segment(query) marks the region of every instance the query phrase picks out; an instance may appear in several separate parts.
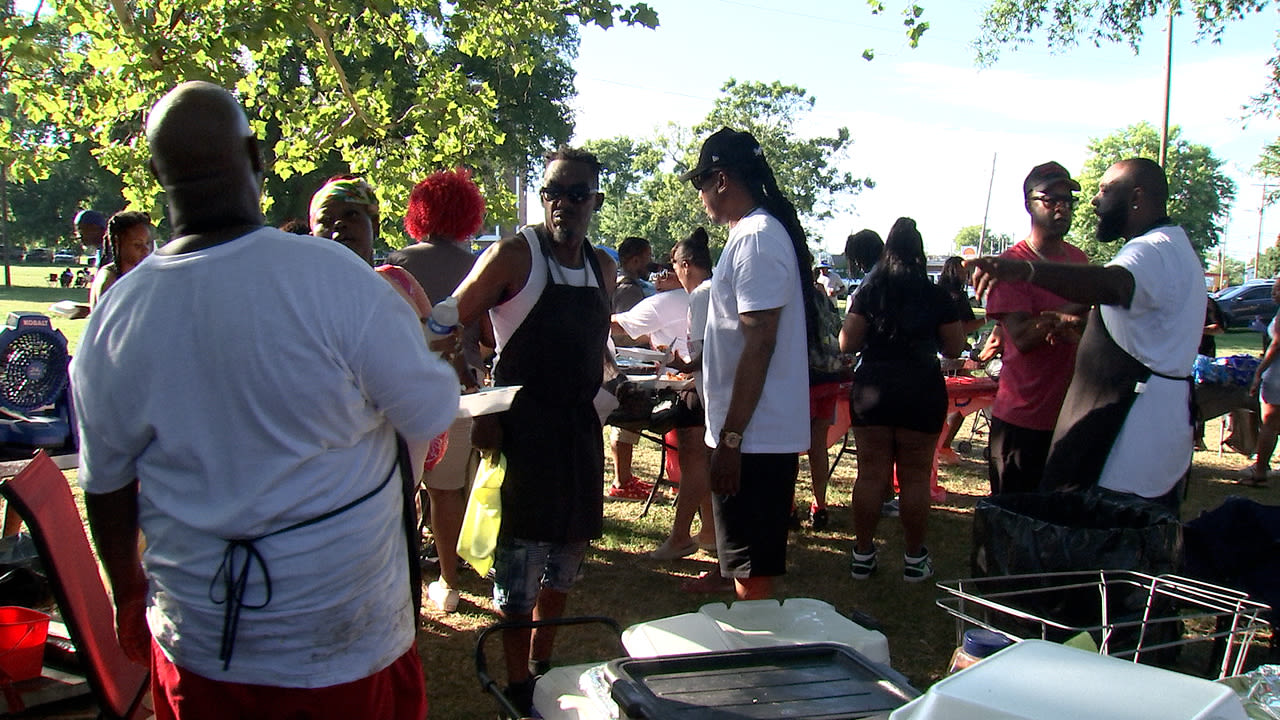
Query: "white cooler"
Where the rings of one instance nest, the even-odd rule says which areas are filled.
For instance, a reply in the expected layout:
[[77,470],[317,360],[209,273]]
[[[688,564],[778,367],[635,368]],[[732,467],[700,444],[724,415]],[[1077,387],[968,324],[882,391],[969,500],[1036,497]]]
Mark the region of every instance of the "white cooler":
[[1078,718],[1093,720],[1248,720],[1241,702],[1229,687],[1199,678],[1039,640],[1026,640],[1004,649],[962,671],[935,683],[925,694],[892,713],[890,720],[1051,720]]

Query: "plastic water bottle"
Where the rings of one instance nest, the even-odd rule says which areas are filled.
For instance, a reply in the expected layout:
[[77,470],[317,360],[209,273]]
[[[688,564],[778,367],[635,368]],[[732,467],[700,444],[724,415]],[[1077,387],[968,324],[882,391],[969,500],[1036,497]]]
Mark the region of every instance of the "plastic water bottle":
[[458,325],[459,317],[456,297],[450,296],[434,306],[430,315],[427,319],[425,326],[426,335],[429,344],[434,341],[450,335]]

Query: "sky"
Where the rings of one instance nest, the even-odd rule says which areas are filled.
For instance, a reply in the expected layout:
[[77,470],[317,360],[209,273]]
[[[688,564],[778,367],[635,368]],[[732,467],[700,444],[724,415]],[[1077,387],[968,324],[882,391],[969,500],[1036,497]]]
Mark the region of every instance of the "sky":
[[[1127,46],[1079,47],[1050,53],[1044,42],[1005,50],[993,66],[978,68],[972,46],[985,2],[961,0],[922,2],[930,27],[915,50],[906,44],[898,2],[886,2],[886,15],[874,16],[860,0],[647,0],[660,16],[659,28],[584,28],[577,62],[574,143],[623,135],[645,138],[672,121],[690,127],[706,116],[726,79],[795,84],[816,97],[816,107],[799,131],[803,136],[829,135],[843,125],[855,140],[844,166],[857,177],[871,177],[877,185],[858,194],[810,240],[827,251],[840,254],[847,234],[867,226],[884,235],[898,216],[915,217],[930,253],[947,254],[960,227],[982,224],[991,184],[988,228],[1021,240],[1029,228],[1020,185],[1032,166],[1054,159],[1078,175],[1088,155],[1087,143],[1144,120],[1159,128],[1163,112],[1165,34],[1163,21],[1150,24],[1137,56]],[[1228,27],[1220,44],[1196,43],[1193,18],[1175,19],[1170,124],[1181,126],[1183,140],[1209,146],[1238,187],[1225,237],[1226,253],[1251,260],[1258,241],[1262,178],[1249,174],[1264,145],[1280,137],[1280,120],[1246,116],[1245,103],[1264,88],[1280,22],[1280,9],[1274,7]],[[1262,249],[1274,243],[1280,230],[1280,204],[1262,213]],[[860,57],[866,47],[876,52],[870,63]],[[1076,212],[1092,211],[1085,201]]]

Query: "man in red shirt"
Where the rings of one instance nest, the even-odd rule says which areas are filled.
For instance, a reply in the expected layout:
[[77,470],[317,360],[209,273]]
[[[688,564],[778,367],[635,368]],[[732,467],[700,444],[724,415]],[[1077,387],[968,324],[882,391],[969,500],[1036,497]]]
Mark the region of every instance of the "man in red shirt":
[[[997,320],[1004,339],[1003,362],[997,395],[991,410],[989,476],[992,494],[1037,491],[1053,434],[1055,423],[1073,373],[1077,343],[1087,307],[1072,304],[1055,294],[1027,282],[1009,282],[993,287],[987,299],[987,315]],[[1070,226],[1079,183],[1071,179],[1067,170],[1055,161],[1036,166],[1024,181],[1024,203],[1032,222],[1029,236],[1006,251],[1001,257],[1035,262],[1088,263],[1087,255],[1063,239]],[[1071,331],[1061,332],[1064,316]]]

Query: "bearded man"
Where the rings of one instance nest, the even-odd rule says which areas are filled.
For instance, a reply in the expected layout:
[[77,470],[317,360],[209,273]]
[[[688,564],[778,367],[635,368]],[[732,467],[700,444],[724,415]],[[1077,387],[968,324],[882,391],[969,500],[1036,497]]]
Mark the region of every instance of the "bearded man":
[[[1168,185],[1163,169],[1150,159],[1130,158],[1112,165],[1104,174],[1092,203],[1099,220],[1096,237],[1103,242],[1129,239],[1106,266],[1084,266],[994,258],[973,260],[975,287],[981,296],[999,282],[1027,281],[1055,293],[1068,301],[1095,305],[1079,345],[1073,377],[1058,418],[1041,485],[1042,491],[1092,486],[1142,496],[1178,510],[1180,481],[1190,467],[1193,445],[1190,374],[1203,325],[1206,297],[1200,262],[1184,231],[1167,216]],[[1059,315],[1045,314],[1040,319],[1050,334],[1078,331]]]

